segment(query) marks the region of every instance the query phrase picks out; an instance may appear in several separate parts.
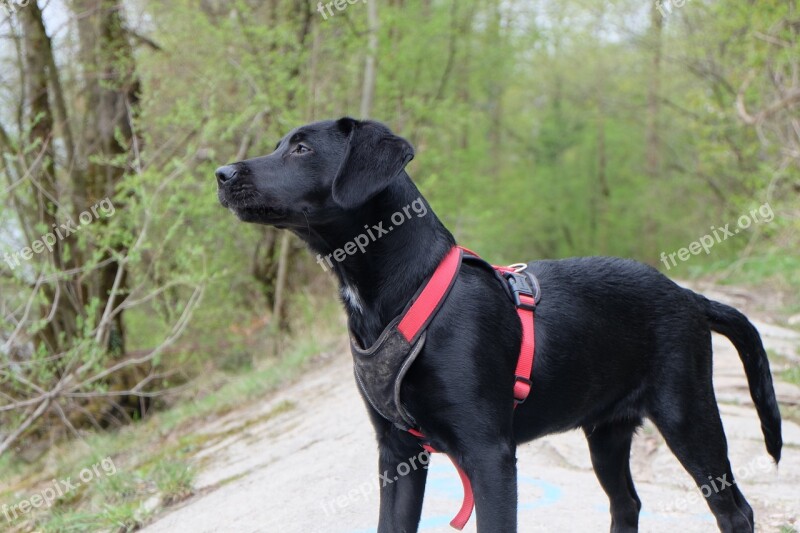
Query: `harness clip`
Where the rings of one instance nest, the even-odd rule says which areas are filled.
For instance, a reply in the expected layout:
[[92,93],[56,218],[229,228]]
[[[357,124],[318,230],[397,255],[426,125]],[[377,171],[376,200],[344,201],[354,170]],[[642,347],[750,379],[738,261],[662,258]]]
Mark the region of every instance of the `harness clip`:
[[[504,274],[508,283],[515,306],[520,309],[531,311],[535,311],[536,306],[534,289],[531,285],[526,275],[513,272],[509,272]],[[520,296],[526,296],[531,299],[532,303],[522,302]]]

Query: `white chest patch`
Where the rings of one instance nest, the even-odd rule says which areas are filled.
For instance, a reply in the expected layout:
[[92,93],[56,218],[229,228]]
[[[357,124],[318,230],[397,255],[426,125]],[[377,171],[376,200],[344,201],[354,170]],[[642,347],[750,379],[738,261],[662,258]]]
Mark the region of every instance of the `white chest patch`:
[[363,306],[359,295],[356,289],[353,288],[346,284],[341,290],[342,297],[347,305],[354,311],[361,313],[363,313]]

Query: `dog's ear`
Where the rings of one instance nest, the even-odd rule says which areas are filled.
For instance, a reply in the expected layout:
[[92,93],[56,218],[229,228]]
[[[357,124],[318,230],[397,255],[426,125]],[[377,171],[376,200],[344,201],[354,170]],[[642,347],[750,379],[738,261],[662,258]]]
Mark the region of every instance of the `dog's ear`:
[[410,143],[404,139],[395,135],[386,127],[378,123],[367,121],[358,121],[351,118],[343,118],[337,121],[337,126],[349,139],[343,160],[332,185],[332,197],[339,205],[347,209],[351,209],[363,204],[375,195],[386,188],[393,179],[402,172],[405,167],[414,157],[414,150]]

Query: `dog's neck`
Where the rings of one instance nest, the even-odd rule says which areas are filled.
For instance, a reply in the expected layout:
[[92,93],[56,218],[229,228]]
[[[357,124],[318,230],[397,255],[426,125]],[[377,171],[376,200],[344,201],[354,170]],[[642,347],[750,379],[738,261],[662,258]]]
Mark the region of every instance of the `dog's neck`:
[[431,274],[456,241],[432,211],[405,171],[391,185],[364,205],[348,212],[348,216],[331,223],[316,225],[312,223],[307,231],[296,231],[317,254],[316,261],[324,270],[332,270],[338,278],[342,298],[349,315],[350,331],[363,346],[371,345],[390,321],[399,315],[427,277]]

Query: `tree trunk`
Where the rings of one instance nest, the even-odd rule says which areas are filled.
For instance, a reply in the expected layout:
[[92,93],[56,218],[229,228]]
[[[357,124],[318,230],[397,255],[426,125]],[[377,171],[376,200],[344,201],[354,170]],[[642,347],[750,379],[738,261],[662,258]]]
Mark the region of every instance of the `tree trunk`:
[[[85,103],[86,110],[81,161],[88,161],[82,183],[76,183],[73,199],[77,210],[82,211],[106,198],[113,198],[120,183],[133,162],[132,145],[135,141],[132,120],[138,109],[139,80],[136,74],[132,48],[122,18],[123,6],[119,0],[75,0],[74,5],[78,19],[81,59],[86,74]],[[127,284],[127,272],[118,272],[123,266],[113,261],[100,269],[98,277],[84,288],[85,303],[96,297],[101,303],[100,314],[110,298],[114,308],[122,301]],[[107,347],[119,356],[125,352],[125,336],[122,312],[115,315],[107,336]],[[124,253],[123,244],[113,246],[117,253]],[[127,165],[119,165],[119,156],[125,156]],[[117,198],[114,203],[117,210],[123,207]],[[108,219],[98,219],[97,223],[106,224]],[[110,258],[108,253],[102,260]]]
[[377,2],[371,1],[367,3],[368,28],[368,48],[365,63],[360,109],[360,118],[365,119],[369,118],[372,113],[375,91],[377,72],[377,64],[379,20],[377,9]]
[[[58,226],[59,218],[59,191],[57,187],[54,143],[55,139],[53,111],[50,106],[51,97],[49,82],[56,74],[50,71],[54,64],[50,39],[46,33],[42,18],[42,13],[36,1],[18,12],[23,30],[24,50],[24,67],[26,71],[26,90],[29,126],[28,144],[33,149],[26,154],[26,171],[35,185],[34,203],[27,215],[29,227],[41,226],[49,230]],[[72,338],[77,330],[74,311],[68,308],[68,302],[76,296],[73,284],[65,280],[56,280],[42,288],[48,303],[40,310],[45,317],[51,313],[50,305],[54,308],[53,317],[38,335],[37,344],[46,346],[50,350],[59,351],[64,341]],[[52,253],[42,257],[44,261],[50,261],[55,269],[62,270],[72,266],[72,262],[65,261],[62,242],[56,239]]]
[[658,177],[660,168],[660,137],[659,130],[660,70],[662,51],[663,16],[659,10],[659,3],[653,2],[651,8],[650,42],[652,49],[652,55],[651,70],[649,78],[650,82],[648,87],[647,108],[646,157],[646,172],[652,178]]
[[[663,17],[660,4],[654,1],[651,6],[651,20],[649,40],[652,55],[647,98],[646,136],[645,159],[645,173],[651,179],[661,178],[661,141],[659,129],[661,65],[662,49]],[[651,210],[647,210],[644,214],[643,229],[641,233],[642,244],[640,249],[649,257],[654,257],[658,255],[657,244],[658,225]]]
[[277,276],[275,284],[275,295],[273,305],[273,323],[282,330],[284,326],[285,315],[284,311],[285,303],[285,295],[287,283],[288,265],[290,257],[291,235],[288,231],[284,231],[281,236]]

